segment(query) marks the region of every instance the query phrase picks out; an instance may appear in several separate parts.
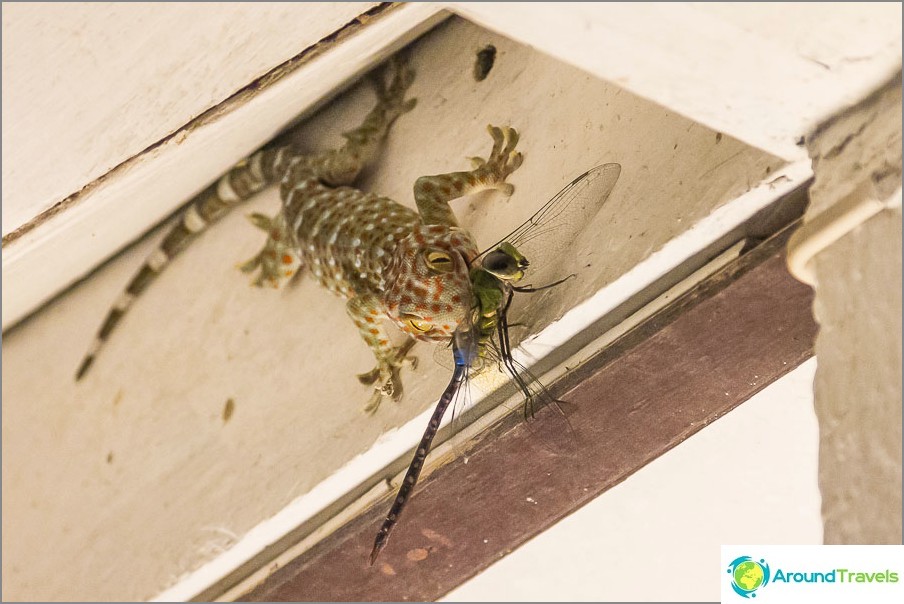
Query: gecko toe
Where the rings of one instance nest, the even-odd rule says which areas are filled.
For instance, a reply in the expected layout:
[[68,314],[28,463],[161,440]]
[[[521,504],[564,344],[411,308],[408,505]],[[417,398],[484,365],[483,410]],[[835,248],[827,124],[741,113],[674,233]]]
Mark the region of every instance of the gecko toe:
[[363,409],[366,414],[373,415],[377,411],[379,407],[382,400],[383,396],[380,391],[375,389],[371,397],[368,402]]
[[380,372],[378,366],[372,370],[368,372],[357,375],[357,379],[364,385],[371,385],[375,383],[380,376]]

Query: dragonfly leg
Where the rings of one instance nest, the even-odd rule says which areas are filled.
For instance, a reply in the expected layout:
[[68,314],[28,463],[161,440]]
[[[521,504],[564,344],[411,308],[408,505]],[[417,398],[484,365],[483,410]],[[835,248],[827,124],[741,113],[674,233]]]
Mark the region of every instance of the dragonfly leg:
[[512,128],[487,126],[494,142],[491,152],[487,159],[471,158],[471,162],[475,166],[473,170],[432,176],[425,176],[418,179],[414,187],[415,200],[423,223],[453,226],[458,226],[449,202],[460,197],[488,189],[496,189],[510,196],[514,190],[514,186],[506,182],[506,178],[522,165],[523,155],[515,149],[520,135]]

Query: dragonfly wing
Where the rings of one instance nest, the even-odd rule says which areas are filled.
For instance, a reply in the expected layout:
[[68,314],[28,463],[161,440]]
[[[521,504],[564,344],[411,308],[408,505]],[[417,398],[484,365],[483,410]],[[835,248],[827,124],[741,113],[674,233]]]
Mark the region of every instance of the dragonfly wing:
[[[574,452],[576,439],[572,427],[567,419],[568,403],[555,398],[541,381],[528,369],[515,359],[511,359],[511,366],[517,373],[516,380],[502,359],[498,344],[495,339],[487,346],[483,358],[479,359],[466,375],[461,390],[452,405],[452,421],[457,422],[460,430],[473,417],[468,413],[472,408],[480,409],[481,405],[475,400],[481,395],[490,395],[498,391],[498,395],[509,402],[502,402],[509,411],[524,414],[526,428],[531,432],[531,442],[550,455],[570,454]],[[434,350],[434,358],[438,364],[450,370],[455,369],[450,347],[438,346]]]
[[537,286],[545,285],[543,280],[554,281],[554,276],[550,274],[557,264],[553,260],[569,248],[582,230],[590,224],[608,199],[620,175],[621,166],[615,162],[596,166],[575,178],[525,222],[505,237],[485,251],[481,256],[494,249],[502,242],[508,242],[517,248],[531,263],[524,282]]

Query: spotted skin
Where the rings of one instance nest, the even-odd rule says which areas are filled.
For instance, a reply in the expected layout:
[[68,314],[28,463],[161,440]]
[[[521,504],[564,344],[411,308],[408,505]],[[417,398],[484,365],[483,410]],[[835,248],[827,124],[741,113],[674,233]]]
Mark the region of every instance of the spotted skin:
[[[376,368],[358,377],[364,383],[375,389],[365,409],[373,413],[385,397],[399,400],[403,392],[398,370],[413,361],[407,355],[415,340],[447,342],[472,309],[469,263],[479,252],[470,234],[458,226],[449,201],[484,189],[496,189],[508,194],[514,189],[504,180],[521,165],[522,155],[515,150],[519,135],[511,128],[488,127],[494,143],[487,159],[474,158],[474,170],[418,178],[413,189],[417,211],[375,194],[366,193],[349,186],[376,155],[394,120],[414,107],[414,99],[405,100],[405,93],[413,80],[413,72],[398,59],[388,65],[389,84],[381,77],[374,82],[378,103],[357,129],[345,133],[346,142],[340,149],[305,156],[284,145],[263,149],[237,166],[198,197],[138,273],[108,316],[76,377],[83,377],[100,347],[135,298],[189,242],[238,203],[274,182],[279,182],[281,209],[273,218],[254,213],[248,218],[268,235],[262,251],[239,267],[247,273],[257,273],[253,284],[279,287],[301,271],[313,277],[324,287],[345,300],[348,314],[376,358]],[[408,335],[400,346],[394,345],[385,327],[387,320]]]

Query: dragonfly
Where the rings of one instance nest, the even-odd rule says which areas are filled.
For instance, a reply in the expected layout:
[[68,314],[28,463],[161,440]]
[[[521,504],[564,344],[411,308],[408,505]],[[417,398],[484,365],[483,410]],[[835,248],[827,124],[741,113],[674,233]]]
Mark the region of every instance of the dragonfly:
[[520,226],[472,260],[470,268],[471,294],[471,314],[453,333],[451,341],[454,364],[452,376],[437,404],[420,441],[395,499],[376,536],[370,556],[370,565],[374,564],[387,542],[413,492],[444,415],[470,377],[473,368],[478,371],[496,362],[513,381],[524,397],[524,413],[526,417],[533,415],[538,397],[557,403],[546,390],[513,355],[508,314],[515,294],[535,293],[559,285],[575,274],[541,286],[521,285],[527,276],[540,274],[537,269],[569,247],[580,230],[589,223],[607,201],[620,175],[621,167],[618,163],[605,163],[590,169],[574,179]]

